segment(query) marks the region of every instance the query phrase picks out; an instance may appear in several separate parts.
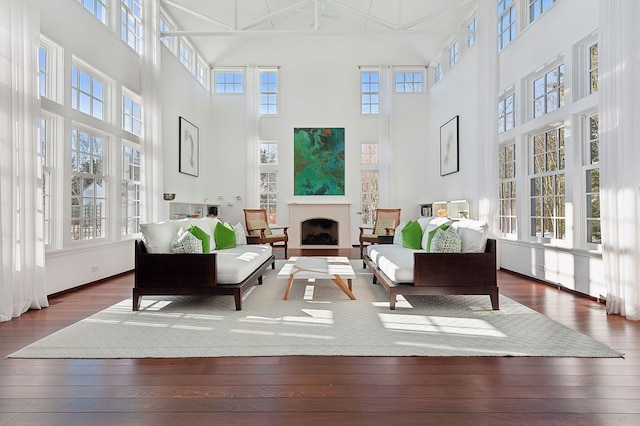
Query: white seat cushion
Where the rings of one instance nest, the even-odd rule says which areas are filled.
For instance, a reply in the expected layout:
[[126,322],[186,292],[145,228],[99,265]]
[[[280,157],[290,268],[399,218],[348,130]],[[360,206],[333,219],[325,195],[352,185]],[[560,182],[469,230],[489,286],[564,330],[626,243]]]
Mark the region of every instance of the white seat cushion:
[[381,271],[385,273],[392,281],[399,283],[412,283],[414,279],[414,253],[418,252],[423,254],[424,250],[411,249],[395,244],[375,244],[367,247],[367,255],[374,261]]
[[272,248],[269,244],[260,245],[248,244],[220,250],[212,251],[217,254],[217,282],[220,284],[233,284],[238,283],[244,280],[272,255]]

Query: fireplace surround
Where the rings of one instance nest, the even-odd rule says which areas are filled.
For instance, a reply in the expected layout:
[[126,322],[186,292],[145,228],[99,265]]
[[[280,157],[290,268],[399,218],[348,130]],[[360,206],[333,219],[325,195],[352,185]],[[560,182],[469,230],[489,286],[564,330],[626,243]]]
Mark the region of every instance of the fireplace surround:
[[[351,247],[350,238],[350,204],[296,203],[291,203],[289,206],[289,231],[288,229],[289,241],[288,243],[290,248],[345,248]],[[336,237],[330,237],[337,240],[335,243],[327,241],[319,241],[327,236],[318,235],[329,232],[330,236],[333,231],[326,230],[320,227],[318,220],[329,221],[335,222],[336,230]],[[311,238],[316,240],[314,244],[303,244],[302,239],[309,236],[303,235],[303,224],[306,220],[316,235]]]

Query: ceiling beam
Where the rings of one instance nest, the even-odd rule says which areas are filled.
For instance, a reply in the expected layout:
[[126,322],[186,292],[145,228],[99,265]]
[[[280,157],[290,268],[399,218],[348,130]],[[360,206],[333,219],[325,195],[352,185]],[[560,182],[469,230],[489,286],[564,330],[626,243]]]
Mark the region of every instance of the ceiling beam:
[[385,20],[376,17],[368,13],[362,12],[349,6],[343,4],[334,0],[326,0],[326,2],[340,8],[364,18],[375,22],[381,25],[390,29],[398,29],[397,25]]
[[169,0],[161,0],[163,4],[170,6],[183,11],[205,21],[221,26],[229,30],[233,30],[234,28],[223,22],[207,16],[201,13],[193,11],[193,10]]
[[268,14],[260,18],[241,28],[240,30],[244,31],[249,29],[272,18],[277,16],[295,11],[295,10],[305,6],[314,0],[303,0],[288,6],[284,7],[274,12]]

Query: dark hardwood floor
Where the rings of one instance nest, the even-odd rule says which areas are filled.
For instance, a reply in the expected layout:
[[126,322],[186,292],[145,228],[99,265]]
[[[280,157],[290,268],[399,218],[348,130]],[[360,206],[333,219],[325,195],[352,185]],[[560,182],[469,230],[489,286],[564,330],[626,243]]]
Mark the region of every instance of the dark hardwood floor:
[[[246,358],[81,360],[32,360],[4,359],[10,353],[130,296],[134,274],[126,274],[50,298],[50,308],[30,312],[9,322],[0,323],[0,425],[214,425],[395,425],[424,424],[631,425],[640,425],[640,323],[606,315],[603,305],[508,272],[499,271],[498,278],[501,293],[574,329],[597,339],[626,354],[624,358],[602,359],[511,357],[265,357]],[[329,253],[357,258],[360,252],[355,248]],[[290,250],[290,255],[300,255],[300,251]],[[276,249],[276,255],[282,257],[282,249]]]

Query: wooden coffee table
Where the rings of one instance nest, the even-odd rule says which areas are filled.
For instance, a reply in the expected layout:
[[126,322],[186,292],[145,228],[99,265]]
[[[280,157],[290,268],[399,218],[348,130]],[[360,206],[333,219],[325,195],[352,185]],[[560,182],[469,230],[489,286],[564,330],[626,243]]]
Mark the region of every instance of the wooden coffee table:
[[[290,257],[277,275],[278,279],[288,279],[287,287],[284,296],[284,300],[287,300],[291,288],[294,280],[299,279],[313,280],[318,279],[330,279],[352,300],[356,299],[352,292],[352,281],[355,277],[355,273],[347,257]],[[347,283],[343,280],[346,279]]]

